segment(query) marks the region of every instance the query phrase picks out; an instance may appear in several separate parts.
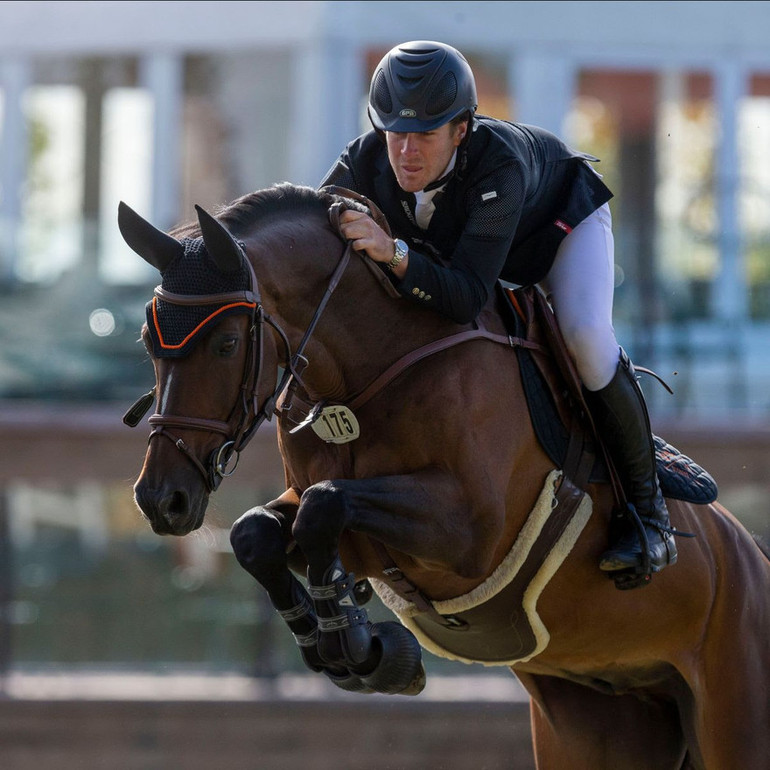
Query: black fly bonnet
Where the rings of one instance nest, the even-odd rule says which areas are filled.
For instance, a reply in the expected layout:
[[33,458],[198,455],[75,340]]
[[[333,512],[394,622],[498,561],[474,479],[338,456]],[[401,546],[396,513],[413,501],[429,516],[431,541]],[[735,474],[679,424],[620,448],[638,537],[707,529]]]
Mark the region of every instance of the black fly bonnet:
[[[247,260],[242,260],[239,268],[225,273],[209,256],[202,237],[192,239],[186,238],[181,241],[185,251],[169,265],[163,273],[161,286],[155,288],[155,295],[146,307],[146,319],[155,357],[182,357],[187,356],[205,331],[228,315],[239,313],[253,314],[257,304]],[[199,304],[201,298],[207,304]]]

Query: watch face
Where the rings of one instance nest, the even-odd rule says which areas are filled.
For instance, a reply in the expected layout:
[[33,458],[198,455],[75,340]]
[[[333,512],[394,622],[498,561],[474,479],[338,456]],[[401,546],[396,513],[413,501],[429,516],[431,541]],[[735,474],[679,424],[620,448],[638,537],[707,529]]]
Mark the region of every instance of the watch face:
[[395,251],[397,256],[403,257],[407,254],[408,250],[408,246],[404,241],[400,239],[395,239]]

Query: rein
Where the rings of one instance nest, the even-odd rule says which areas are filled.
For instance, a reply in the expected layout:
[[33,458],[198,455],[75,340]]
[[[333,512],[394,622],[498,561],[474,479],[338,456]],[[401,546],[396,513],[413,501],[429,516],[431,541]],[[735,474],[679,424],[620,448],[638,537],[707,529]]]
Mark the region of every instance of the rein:
[[388,384],[410,367],[425,358],[465,342],[479,339],[483,339],[508,346],[512,348],[520,347],[543,351],[543,347],[537,343],[518,337],[491,332],[480,324],[477,328],[456,333],[429,343],[405,355],[392,364],[389,368],[372,381],[366,388],[353,398],[348,405],[350,409],[354,411],[364,405]]

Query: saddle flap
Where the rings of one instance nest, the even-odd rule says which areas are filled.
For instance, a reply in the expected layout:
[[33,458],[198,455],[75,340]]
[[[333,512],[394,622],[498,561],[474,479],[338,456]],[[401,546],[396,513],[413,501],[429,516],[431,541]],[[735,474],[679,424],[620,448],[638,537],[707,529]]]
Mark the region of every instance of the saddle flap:
[[535,355],[531,356],[547,386],[563,425],[570,427],[575,423],[576,418],[588,412],[582,393],[582,385],[576,368],[559,329],[553,312],[547,299],[541,290],[533,285],[514,289],[505,289],[503,294],[509,306],[514,309],[516,316],[524,326],[523,337],[538,344],[550,355]]
[[[523,287],[515,290],[507,289],[503,292],[507,307],[506,315],[510,328],[545,347],[551,355],[533,355],[530,349],[518,348],[521,376],[534,430],[543,449],[557,466],[567,469],[570,442],[581,429],[589,435],[592,443],[599,443],[582,390],[582,385],[546,297],[535,287]],[[658,478],[664,497],[705,505],[716,500],[718,492],[717,484],[711,475],[695,462],[658,436],[653,436]],[[605,453],[600,453],[587,480],[596,483],[619,483]]]

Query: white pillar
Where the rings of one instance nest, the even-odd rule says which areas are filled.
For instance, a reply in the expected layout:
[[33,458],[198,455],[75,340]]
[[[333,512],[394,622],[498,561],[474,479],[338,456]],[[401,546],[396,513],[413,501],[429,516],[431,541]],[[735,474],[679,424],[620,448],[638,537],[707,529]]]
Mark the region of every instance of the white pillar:
[[576,91],[576,69],[572,61],[551,51],[540,53],[530,50],[523,50],[509,59],[509,74],[508,78],[511,102],[514,106],[514,120],[546,129],[561,137],[565,128],[564,124]]
[[289,122],[289,182],[317,186],[345,145],[361,133],[360,120],[362,100],[366,95],[368,84],[363,52],[346,42],[322,39],[309,42],[298,51],[293,60],[291,118]]
[[0,88],[2,92],[2,124],[0,128],[0,282],[10,282],[14,280],[19,247],[18,241],[22,212],[22,193],[28,159],[27,142],[27,124],[23,109],[23,96],[31,81],[31,67],[27,61],[16,59],[0,60]]
[[181,180],[181,159],[184,61],[181,55],[170,53],[154,53],[141,61],[141,82],[152,94],[153,102],[152,210],[148,220],[161,229],[168,229],[178,222],[180,212]]
[[720,269],[712,289],[712,314],[716,317],[730,322],[742,323],[748,319],[748,290],[745,260],[741,235],[739,207],[740,175],[740,158],[738,148],[738,113],[741,99],[746,95],[748,75],[740,63],[724,58],[715,73],[715,103],[720,136],[715,152],[715,188],[718,229],[717,237],[720,260]]

